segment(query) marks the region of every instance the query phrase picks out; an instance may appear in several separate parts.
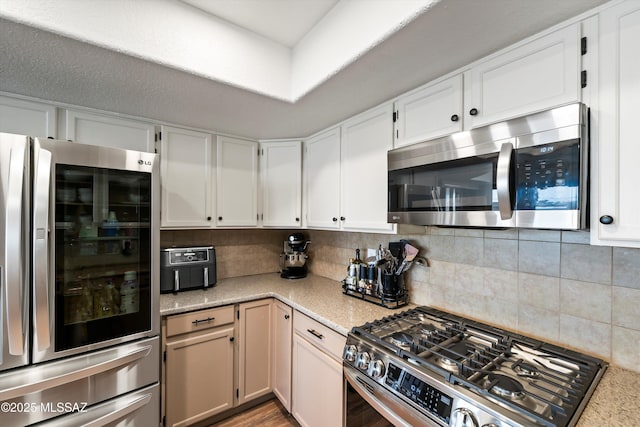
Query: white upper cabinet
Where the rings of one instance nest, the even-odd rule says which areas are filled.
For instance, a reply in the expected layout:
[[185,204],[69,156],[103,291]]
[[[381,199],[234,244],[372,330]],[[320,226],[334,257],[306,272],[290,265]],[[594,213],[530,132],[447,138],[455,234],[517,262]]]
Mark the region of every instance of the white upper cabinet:
[[401,97],[394,104],[394,147],[398,147],[461,131],[463,123],[462,86],[462,74],[457,74],[448,79],[428,85]]
[[56,108],[53,106],[25,100],[0,96],[0,132],[32,136],[42,138],[57,138],[56,125]]
[[161,226],[166,228],[179,227],[209,227],[213,224],[212,220],[213,213],[212,204],[214,193],[213,176],[213,146],[210,134],[172,127],[163,126],[161,130],[160,150],[161,172]]
[[392,231],[394,225],[387,223],[387,151],[393,147],[393,123],[392,119],[393,105],[388,103],[352,118],[341,125],[341,200],[340,205],[342,228],[346,230]]
[[231,226],[236,227],[257,226],[258,162],[258,143],[246,140],[223,136],[217,136],[217,187],[217,204],[216,208],[217,212],[216,226]]
[[605,10],[600,14],[599,61],[599,105],[597,110],[592,108],[592,122],[598,125],[592,128],[592,136],[596,131],[597,144],[593,153],[591,239],[591,243],[596,244],[635,247],[640,247],[640,199],[638,190],[640,149],[638,138],[637,114],[640,109],[640,4],[636,1],[627,1]]
[[155,152],[155,126],[149,123],[116,117],[71,110],[66,110],[63,139],[87,144],[127,149],[146,152]]
[[302,205],[301,201],[302,183],[302,164],[301,141],[264,142],[260,144],[260,160],[262,195],[262,225],[272,227],[300,227]]
[[465,130],[505,119],[580,100],[581,73],[580,24],[574,24],[505,51],[473,65],[464,75]]
[[336,229],[340,228],[340,126],[329,130],[305,140],[305,162],[304,166],[305,172],[306,223],[309,228]]

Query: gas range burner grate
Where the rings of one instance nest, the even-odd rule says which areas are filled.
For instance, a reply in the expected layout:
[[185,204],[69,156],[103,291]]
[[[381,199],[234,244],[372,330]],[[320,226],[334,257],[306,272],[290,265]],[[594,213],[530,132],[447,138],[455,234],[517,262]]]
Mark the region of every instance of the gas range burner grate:
[[353,329],[351,333],[370,343],[374,347],[383,348],[430,377],[457,386],[464,386],[477,394],[520,413],[524,413],[541,426],[567,425],[579,408],[584,398],[590,395],[593,383],[598,381],[606,366],[601,360],[517,334],[428,307],[419,307],[392,315]]

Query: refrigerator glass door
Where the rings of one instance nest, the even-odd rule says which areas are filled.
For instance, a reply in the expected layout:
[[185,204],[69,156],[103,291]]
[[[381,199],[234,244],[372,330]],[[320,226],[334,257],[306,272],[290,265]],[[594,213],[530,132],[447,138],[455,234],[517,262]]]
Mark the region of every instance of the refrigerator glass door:
[[55,169],[55,324],[55,350],[60,351],[142,332],[151,329],[151,279],[150,274],[151,236],[150,219],[151,177],[149,173],[60,164],[56,164]]
[[154,154],[49,140],[36,140],[34,147],[34,244],[34,303],[34,361],[40,361],[58,358],[157,334],[159,327],[157,318],[159,289],[157,268],[159,257],[158,213],[156,195],[158,191],[157,166]]

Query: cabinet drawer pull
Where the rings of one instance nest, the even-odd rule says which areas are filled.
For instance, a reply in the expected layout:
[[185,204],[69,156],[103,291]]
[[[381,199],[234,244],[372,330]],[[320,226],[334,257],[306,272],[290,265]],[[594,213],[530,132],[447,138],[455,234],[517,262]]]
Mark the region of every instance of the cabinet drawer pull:
[[215,320],[215,317],[209,317],[205,319],[200,319],[192,321],[193,326],[197,326],[201,323],[207,323],[211,322]]
[[307,329],[307,332],[311,333],[313,335],[317,338],[322,340],[323,338],[324,340],[324,336],[320,333],[312,329]]

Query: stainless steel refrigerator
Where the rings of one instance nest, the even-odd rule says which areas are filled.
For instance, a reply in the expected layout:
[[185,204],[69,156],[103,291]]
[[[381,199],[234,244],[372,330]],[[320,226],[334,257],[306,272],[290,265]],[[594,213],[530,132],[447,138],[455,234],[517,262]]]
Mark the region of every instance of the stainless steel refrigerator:
[[27,136],[0,134],[0,426],[25,426],[37,423],[48,426],[106,425],[115,426],[159,426],[159,369],[160,357],[158,301],[159,297],[159,162],[155,154],[51,140],[33,139]]

